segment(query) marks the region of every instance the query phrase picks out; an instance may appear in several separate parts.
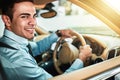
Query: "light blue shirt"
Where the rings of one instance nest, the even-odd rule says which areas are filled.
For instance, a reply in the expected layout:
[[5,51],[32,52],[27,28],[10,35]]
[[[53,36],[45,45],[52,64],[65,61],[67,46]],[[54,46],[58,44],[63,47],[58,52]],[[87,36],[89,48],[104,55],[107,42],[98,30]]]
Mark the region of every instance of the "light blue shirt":
[[[28,44],[28,40],[24,38],[17,35],[10,31],[5,29],[3,37],[0,40],[0,42],[4,43],[10,46],[11,46],[11,48],[3,47],[0,46],[0,61],[2,65],[5,75],[7,79],[8,80],[47,80],[47,79],[52,77],[53,76],[48,73],[42,68],[37,65],[37,63],[34,58],[30,55],[27,47],[26,47]],[[31,45],[33,50],[32,50],[34,54],[32,55],[36,56],[43,52],[44,52],[50,48],[53,43],[57,41],[58,38],[56,34],[51,34],[50,36],[40,41],[36,42],[31,42]],[[83,67],[83,63],[80,59],[76,59],[69,69],[67,69],[65,73],[71,72],[71,71],[82,68]]]

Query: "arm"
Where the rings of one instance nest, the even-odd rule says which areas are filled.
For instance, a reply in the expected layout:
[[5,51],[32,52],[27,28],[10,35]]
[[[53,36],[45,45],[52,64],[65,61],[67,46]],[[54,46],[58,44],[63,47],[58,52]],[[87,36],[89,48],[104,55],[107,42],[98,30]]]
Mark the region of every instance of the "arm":
[[39,54],[44,52],[50,48],[53,43],[57,41],[58,37],[57,35],[53,33],[54,34],[52,34],[49,36],[45,38],[44,39],[37,42],[31,42],[32,49],[34,54],[32,55],[36,56],[39,55]]
[[84,64],[88,58],[90,58],[92,54],[91,53],[92,50],[89,45],[85,45],[85,46],[80,47],[79,52],[80,50],[79,57],[79,58],[74,61],[70,68],[65,71],[65,73],[67,73],[78,69],[83,68]]
[[[34,54],[32,55],[36,56],[43,52],[44,52],[50,48],[53,43],[57,41],[58,37],[69,38],[67,37],[71,37],[77,32],[75,32],[71,30],[67,29],[65,30],[59,30],[59,34],[58,35],[58,31],[55,33],[54,33],[47,37],[42,40],[39,41],[35,43],[33,42],[31,42],[31,45],[33,50],[32,50]],[[60,33],[61,36],[59,36]]]

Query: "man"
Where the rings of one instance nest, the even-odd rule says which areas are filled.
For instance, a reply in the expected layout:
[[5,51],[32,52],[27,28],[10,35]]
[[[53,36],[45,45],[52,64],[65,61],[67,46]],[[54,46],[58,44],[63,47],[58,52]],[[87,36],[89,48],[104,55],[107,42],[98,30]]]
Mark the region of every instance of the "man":
[[[2,0],[2,7],[1,5],[2,11],[2,19],[5,25],[5,29],[3,37],[0,40],[0,44],[3,44],[1,45],[0,46],[0,63],[2,67],[2,73],[5,73],[2,75],[5,75],[6,79],[4,80],[47,80],[47,79],[52,77],[52,75],[51,75],[45,71],[45,70],[38,66],[35,60],[30,54],[29,49],[28,51],[27,45],[30,43],[27,41],[33,39],[34,35],[35,28],[36,24],[36,12],[33,2],[34,4],[33,0]],[[55,32],[48,37],[40,41],[36,42],[31,42],[32,49],[33,54],[31,55],[36,56],[50,48],[50,47],[53,43],[57,41],[59,34],[58,36]],[[68,72],[74,70],[79,69],[83,67],[83,61],[84,61],[91,56],[91,48],[87,45],[85,46],[83,46],[83,47],[80,51],[79,59],[76,59],[71,66],[67,71]],[[62,37],[67,38],[65,37],[70,37],[77,33],[71,30],[61,30],[59,31]]]

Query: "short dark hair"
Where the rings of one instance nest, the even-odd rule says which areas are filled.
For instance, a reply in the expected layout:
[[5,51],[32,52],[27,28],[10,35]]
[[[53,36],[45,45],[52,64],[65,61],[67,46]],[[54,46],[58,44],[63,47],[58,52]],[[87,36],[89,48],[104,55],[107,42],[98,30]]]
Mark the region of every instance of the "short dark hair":
[[32,0],[0,0],[0,6],[2,13],[3,14],[9,16],[12,21],[13,15],[13,11],[12,11],[15,4],[15,3],[26,2],[26,1],[34,3],[34,1]]

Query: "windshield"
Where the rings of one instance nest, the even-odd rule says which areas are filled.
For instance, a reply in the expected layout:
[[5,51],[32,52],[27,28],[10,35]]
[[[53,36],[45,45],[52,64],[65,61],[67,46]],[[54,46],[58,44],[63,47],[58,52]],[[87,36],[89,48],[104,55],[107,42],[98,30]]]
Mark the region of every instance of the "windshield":
[[[68,2],[63,2],[65,1],[61,2],[56,1],[52,3],[55,5],[53,9],[56,11],[57,11],[57,16],[56,16],[52,18],[45,18],[39,17],[37,18],[38,24],[41,27],[48,31],[56,31],[58,29],[72,29],[77,31],[81,33],[82,34],[98,34],[103,35],[118,36],[118,34],[111,29],[104,23],[94,16],[93,15],[89,13],[85,10],[78,6],[76,6],[76,5],[72,3],[67,1]],[[41,9],[39,13],[42,13],[42,11]]]

